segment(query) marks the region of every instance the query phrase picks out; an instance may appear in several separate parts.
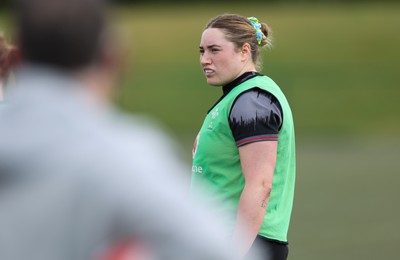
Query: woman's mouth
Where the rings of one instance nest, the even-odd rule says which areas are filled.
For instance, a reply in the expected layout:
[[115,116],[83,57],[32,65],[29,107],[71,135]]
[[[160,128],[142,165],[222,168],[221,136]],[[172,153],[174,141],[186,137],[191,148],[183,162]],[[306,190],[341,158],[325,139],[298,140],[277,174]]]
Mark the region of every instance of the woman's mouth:
[[208,76],[215,72],[214,70],[206,68],[205,70],[204,68],[204,73],[207,77]]

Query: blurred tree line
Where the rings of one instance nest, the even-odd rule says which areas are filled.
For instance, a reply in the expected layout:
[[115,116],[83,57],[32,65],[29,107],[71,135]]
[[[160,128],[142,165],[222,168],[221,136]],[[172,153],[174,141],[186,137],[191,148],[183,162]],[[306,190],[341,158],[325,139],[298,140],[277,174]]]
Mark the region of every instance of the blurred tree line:
[[[253,2],[260,2],[267,3],[265,2],[278,3],[320,3],[318,2],[326,3],[333,2],[331,3],[338,2],[398,2],[398,0],[266,0],[250,0]],[[188,0],[170,0],[166,3],[187,3],[187,4],[194,3],[203,3],[207,2],[211,3],[222,2],[243,2],[243,0]],[[145,4],[158,3],[165,3],[167,2],[164,0],[146,0],[148,1],[140,0],[115,0],[112,2],[121,3],[141,3]]]
[[[243,2],[243,0],[188,0],[170,0],[167,2],[164,0],[146,0],[148,1],[142,0],[113,0],[113,2],[120,3],[138,3],[142,4],[161,3],[169,4],[176,3],[184,3],[188,4],[193,3],[207,3],[205,2],[211,3],[230,2],[228,3],[237,2]],[[327,3],[332,2],[332,3],[337,2],[396,2],[399,0],[266,0],[250,0],[253,2],[261,2],[266,3],[264,2],[279,3],[314,3],[323,2]]]
[[[242,2],[242,0],[217,0],[219,1],[213,0],[170,0],[167,2],[164,0],[106,0],[109,2],[117,4],[144,4],[161,3],[166,4],[183,3],[187,4],[194,3],[200,3],[231,2],[229,3],[236,2]],[[267,0],[268,2],[275,3],[323,3],[346,2],[381,2],[379,3],[386,2],[398,2],[398,0]],[[0,0],[0,8],[2,9],[10,6],[13,1],[19,1],[17,0]],[[267,2],[264,0],[252,0],[252,2]],[[33,1],[35,0],[30,0]]]

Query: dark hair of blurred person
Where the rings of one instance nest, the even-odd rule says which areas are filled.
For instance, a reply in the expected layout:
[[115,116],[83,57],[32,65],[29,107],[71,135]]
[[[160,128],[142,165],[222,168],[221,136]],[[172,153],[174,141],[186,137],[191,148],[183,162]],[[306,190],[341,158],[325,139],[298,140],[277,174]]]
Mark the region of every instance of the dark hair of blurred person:
[[105,31],[105,12],[98,0],[72,0],[68,1],[58,0],[19,0],[16,4],[16,17],[19,29],[19,38],[21,50],[25,61],[30,62],[59,67],[63,69],[72,70],[87,66],[97,60],[101,54],[103,41],[102,38]]
[[14,6],[15,22],[18,28],[16,37],[20,51],[22,64],[51,68],[69,74],[73,73],[89,85],[86,89],[90,91],[95,99],[108,102],[110,95],[114,93],[116,76],[119,71],[120,59],[115,44],[116,40],[111,36],[112,32],[109,27],[107,12],[110,1],[102,0],[33,0],[16,0]]

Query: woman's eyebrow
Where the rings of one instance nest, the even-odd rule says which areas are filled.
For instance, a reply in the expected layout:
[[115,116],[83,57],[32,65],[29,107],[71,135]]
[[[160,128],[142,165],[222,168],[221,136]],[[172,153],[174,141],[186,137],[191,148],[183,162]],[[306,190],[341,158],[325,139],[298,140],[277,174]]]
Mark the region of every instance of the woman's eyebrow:
[[[219,45],[214,44],[206,46],[207,49],[218,47],[222,47]],[[201,46],[198,48],[202,49],[205,47]]]

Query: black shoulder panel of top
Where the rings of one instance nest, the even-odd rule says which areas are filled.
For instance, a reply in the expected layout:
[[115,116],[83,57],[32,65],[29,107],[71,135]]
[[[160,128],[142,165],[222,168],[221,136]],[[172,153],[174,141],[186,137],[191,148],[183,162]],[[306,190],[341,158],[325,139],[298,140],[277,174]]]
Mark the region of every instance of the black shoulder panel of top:
[[238,147],[249,143],[261,141],[277,141],[280,129],[281,129],[283,121],[283,114],[281,106],[276,97],[270,93],[257,87],[255,87],[242,93],[237,97],[232,106],[229,117],[229,124]]

